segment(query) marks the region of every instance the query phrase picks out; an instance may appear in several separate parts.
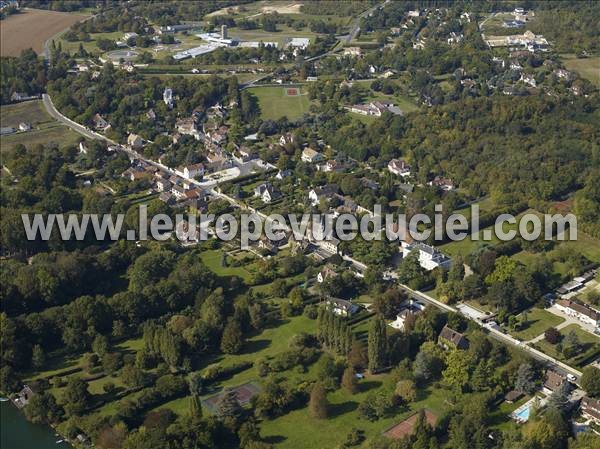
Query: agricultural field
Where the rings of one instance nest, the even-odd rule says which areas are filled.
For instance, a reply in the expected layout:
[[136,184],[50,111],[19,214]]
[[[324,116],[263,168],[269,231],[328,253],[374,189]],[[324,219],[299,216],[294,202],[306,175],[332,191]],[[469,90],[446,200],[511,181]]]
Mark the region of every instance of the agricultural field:
[[572,55],[563,55],[562,61],[567,69],[579,73],[580,76],[589,80],[597,86],[600,86],[600,56],[584,58],[577,58]]
[[291,120],[298,118],[309,111],[310,102],[307,92],[301,87],[257,87],[249,89],[248,91],[257,97],[261,111],[261,117],[266,120],[269,119],[275,120],[285,116]]
[[21,13],[12,15],[2,21],[2,25],[0,28],[0,39],[2,43],[0,56],[16,56],[20,54],[22,50],[33,48],[34,51],[39,54],[43,51],[45,41],[79,21],[87,17],[84,15],[43,10],[29,9],[23,9]]
[[76,132],[54,120],[45,110],[41,100],[36,100],[10,105],[5,105],[0,107],[1,127],[15,127],[22,122],[30,123],[33,128],[29,131],[0,137],[0,144],[2,151],[8,150],[18,144],[22,144],[26,146],[41,144],[45,145],[54,144],[61,146],[64,145],[75,145],[81,140],[81,136]]

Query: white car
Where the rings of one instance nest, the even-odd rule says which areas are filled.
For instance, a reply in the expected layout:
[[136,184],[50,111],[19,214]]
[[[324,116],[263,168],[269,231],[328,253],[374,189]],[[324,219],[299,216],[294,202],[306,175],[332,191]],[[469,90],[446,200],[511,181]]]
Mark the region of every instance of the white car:
[[577,380],[576,376],[575,376],[572,374],[567,374],[567,376],[566,377],[569,382],[576,382]]

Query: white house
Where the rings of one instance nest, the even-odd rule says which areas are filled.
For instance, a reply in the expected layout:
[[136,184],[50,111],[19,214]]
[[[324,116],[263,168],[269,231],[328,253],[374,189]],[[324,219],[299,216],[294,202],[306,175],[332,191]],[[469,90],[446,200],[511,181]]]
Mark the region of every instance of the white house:
[[263,183],[256,187],[254,191],[254,197],[260,197],[264,203],[269,203],[275,199],[279,198],[280,194],[276,191],[271,183]]
[[189,165],[180,167],[175,171],[178,175],[188,179],[192,179],[198,176],[203,176],[205,171],[204,164],[200,163]]
[[163,94],[163,100],[165,104],[169,109],[173,109],[173,92],[171,88],[168,87],[164,89]]
[[555,307],[562,312],[579,320],[585,323],[596,327],[600,325],[600,312],[597,311],[586,305],[565,299],[561,299],[555,303]]
[[411,316],[415,316],[421,313],[425,310],[425,305],[422,304],[412,299],[410,299],[406,304],[405,303],[396,317],[396,320],[389,324],[392,327],[399,330],[403,330],[407,319]]
[[361,56],[362,54],[362,49],[359,47],[346,47],[348,48],[344,48],[343,55],[346,56]]
[[338,275],[331,267],[327,265],[317,274],[317,282],[322,283],[326,280],[328,279],[337,277]]
[[314,206],[318,205],[321,199],[325,199],[328,201],[334,197],[339,191],[339,188],[337,184],[330,184],[318,187],[311,189],[308,196],[311,203]]
[[144,140],[139,135],[135,134],[131,133],[133,134],[129,134],[128,139],[127,141],[129,146],[133,149],[138,149],[142,148],[144,144]]
[[296,38],[292,38],[288,43],[287,46],[299,49],[306,49],[310,44],[310,39],[308,38],[300,38],[294,37]]
[[195,140],[201,140],[201,135],[199,131],[193,118],[189,117],[191,118],[186,118],[178,119],[175,126],[178,133],[184,135],[189,135],[193,136]]
[[343,299],[335,298],[329,298],[326,303],[327,309],[331,311],[335,314],[339,316],[348,317],[352,315],[358,311],[359,307],[351,302]]
[[419,251],[419,264],[425,269],[429,271],[439,267],[443,269],[449,269],[451,264],[451,258],[450,258],[432,246],[421,243],[416,243],[410,244],[404,241],[401,243],[403,258],[407,257],[413,250]]
[[321,162],[324,158],[322,154],[313,149],[309,147],[308,147],[303,150],[301,157],[301,161],[308,163],[312,163]]
[[411,167],[402,159],[393,159],[389,161],[387,166],[388,170],[393,174],[398,175],[403,177],[410,176],[411,172]]

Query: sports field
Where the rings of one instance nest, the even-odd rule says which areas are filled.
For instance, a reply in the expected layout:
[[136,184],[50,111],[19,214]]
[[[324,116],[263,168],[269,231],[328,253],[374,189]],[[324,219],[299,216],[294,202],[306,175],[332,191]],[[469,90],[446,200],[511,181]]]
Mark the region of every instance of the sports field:
[[79,21],[85,18],[85,15],[33,9],[23,9],[20,13],[12,15],[2,21],[0,28],[0,56],[18,56],[22,50],[33,48],[34,51],[39,54],[43,51],[45,41]]
[[261,117],[264,119],[278,119],[285,116],[291,120],[296,119],[308,112],[310,103],[307,93],[302,87],[256,87],[248,90],[257,97],[261,111]]

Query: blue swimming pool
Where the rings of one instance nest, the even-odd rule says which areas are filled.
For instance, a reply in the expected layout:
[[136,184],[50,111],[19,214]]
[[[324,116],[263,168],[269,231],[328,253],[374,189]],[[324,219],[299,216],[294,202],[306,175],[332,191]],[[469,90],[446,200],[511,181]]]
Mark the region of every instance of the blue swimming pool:
[[530,408],[528,405],[527,407],[515,413],[515,415],[519,420],[526,421],[529,419],[530,413]]

